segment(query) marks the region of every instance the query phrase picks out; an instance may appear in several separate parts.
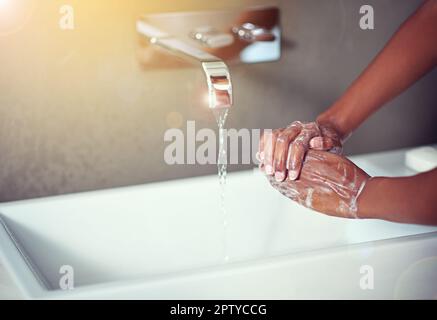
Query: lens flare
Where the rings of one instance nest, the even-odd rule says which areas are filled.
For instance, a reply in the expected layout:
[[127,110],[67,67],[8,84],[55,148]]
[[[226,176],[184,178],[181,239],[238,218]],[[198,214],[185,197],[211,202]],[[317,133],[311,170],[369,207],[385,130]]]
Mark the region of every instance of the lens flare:
[[0,36],[7,36],[16,33],[22,29],[26,25],[30,19],[35,9],[37,2],[34,0],[0,0]]
[[2,10],[10,5],[11,0],[0,0],[0,10]]

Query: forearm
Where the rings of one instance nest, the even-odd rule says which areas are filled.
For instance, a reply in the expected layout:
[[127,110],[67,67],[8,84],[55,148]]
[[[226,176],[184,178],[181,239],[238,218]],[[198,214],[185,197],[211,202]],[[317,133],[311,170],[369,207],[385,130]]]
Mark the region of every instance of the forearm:
[[369,180],[358,199],[358,216],[361,218],[369,218],[382,219],[396,222],[437,225],[437,169],[411,177],[393,178],[376,177]]
[[336,102],[326,111],[317,118],[318,123],[327,123],[332,126],[345,138],[353,131],[375,111],[402,92],[434,67],[437,63],[437,0],[429,0],[422,5],[400,28],[384,48],[358,78]]

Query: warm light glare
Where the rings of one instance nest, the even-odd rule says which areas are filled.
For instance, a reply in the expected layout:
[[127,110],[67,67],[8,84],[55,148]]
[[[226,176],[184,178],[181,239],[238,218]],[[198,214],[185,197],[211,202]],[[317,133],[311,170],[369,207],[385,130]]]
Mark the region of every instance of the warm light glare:
[[35,0],[0,0],[0,37],[9,36],[18,32],[29,22],[38,3],[40,3]]
[[204,99],[204,103],[209,107],[210,107],[210,103],[211,99],[208,91],[206,94],[205,92]]
[[9,2],[11,0],[0,0],[0,8],[2,8],[6,6]]

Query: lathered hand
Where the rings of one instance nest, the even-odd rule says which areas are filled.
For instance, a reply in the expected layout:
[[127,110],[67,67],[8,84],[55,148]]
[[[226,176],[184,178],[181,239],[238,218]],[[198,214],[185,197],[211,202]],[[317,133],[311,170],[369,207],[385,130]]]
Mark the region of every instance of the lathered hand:
[[295,121],[286,128],[276,129],[272,131],[266,131],[260,139],[260,146],[258,156],[261,166],[267,175],[274,176],[277,181],[282,181],[286,179],[295,180],[299,177],[305,155],[309,149],[320,150],[328,150],[334,153],[341,154],[342,150],[342,142],[340,136],[332,127],[314,122],[306,123]]
[[279,183],[273,176],[268,176],[271,185],[284,195],[306,207],[330,215],[348,218],[358,218],[357,200],[366,183],[371,177],[347,158],[325,151],[309,150],[306,155],[299,179],[295,180],[287,179]]

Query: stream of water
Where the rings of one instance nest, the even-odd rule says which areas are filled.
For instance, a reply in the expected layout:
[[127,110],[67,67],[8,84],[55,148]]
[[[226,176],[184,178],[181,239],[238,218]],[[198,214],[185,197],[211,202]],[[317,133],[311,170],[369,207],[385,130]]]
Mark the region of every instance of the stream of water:
[[227,227],[228,223],[227,218],[227,213],[225,205],[225,191],[227,172],[227,153],[225,139],[227,138],[226,133],[224,127],[228,113],[228,108],[221,109],[214,109],[213,112],[217,122],[219,131],[219,148],[217,161],[219,182],[220,186],[220,209],[222,216],[223,221],[224,239],[223,247],[224,253],[224,262],[227,262],[229,259],[228,253],[227,234]]

